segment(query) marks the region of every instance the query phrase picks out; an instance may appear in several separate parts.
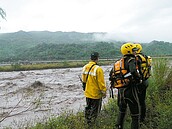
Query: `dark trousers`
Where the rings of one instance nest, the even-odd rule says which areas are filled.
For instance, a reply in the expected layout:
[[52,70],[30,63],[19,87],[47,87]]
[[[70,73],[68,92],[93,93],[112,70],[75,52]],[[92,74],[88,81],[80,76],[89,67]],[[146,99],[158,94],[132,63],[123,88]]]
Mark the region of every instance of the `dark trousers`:
[[102,103],[102,99],[96,99],[86,98],[86,102],[85,113],[85,117],[88,125],[90,125],[94,124],[99,112],[100,112]]
[[143,83],[138,86],[139,92],[138,97],[139,95],[140,109],[141,109],[140,122],[143,122],[145,120],[146,114],[146,101],[145,103],[146,95],[146,90],[148,86],[148,80],[144,81],[143,82]]
[[131,129],[139,129],[139,125],[140,125],[139,121],[140,117],[140,107],[138,95],[138,88],[135,86],[129,86],[126,88],[122,88],[118,90],[118,101],[119,113],[117,121],[117,125],[116,125],[118,129],[123,129],[124,124],[124,120],[126,113],[127,107],[128,105],[131,115],[132,121],[131,125]]

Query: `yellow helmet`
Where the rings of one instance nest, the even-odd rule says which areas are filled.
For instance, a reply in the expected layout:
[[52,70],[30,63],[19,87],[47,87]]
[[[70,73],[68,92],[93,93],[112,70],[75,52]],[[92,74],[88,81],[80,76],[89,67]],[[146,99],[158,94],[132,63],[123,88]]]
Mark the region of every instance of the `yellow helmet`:
[[137,49],[138,49],[137,53],[140,53],[142,51],[142,47],[141,44],[137,43],[138,44],[135,44]]
[[121,53],[124,55],[129,54],[133,54],[133,51],[137,51],[138,50],[135,45],[134,43],[129,42],[124,44],[121,46]]

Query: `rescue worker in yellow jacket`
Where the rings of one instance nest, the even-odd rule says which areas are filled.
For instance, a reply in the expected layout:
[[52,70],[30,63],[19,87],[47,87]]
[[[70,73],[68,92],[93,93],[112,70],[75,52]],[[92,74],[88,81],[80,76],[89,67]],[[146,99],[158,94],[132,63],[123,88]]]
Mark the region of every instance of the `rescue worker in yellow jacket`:
[[91,59],[88,64],[87,64],[83,67],[82,74],[82,80],[86,85],[84,89],[85,90],[84,92],[86,99],[85,116],[86,120],[88,125],[91,126],[94,124],[97,117],[101,109],[102,102],[102,98],[106,97],[106,87],[104,77],[104,73],[102,68],[97,64],[99,58],[99,54],[98,52],[94,52],[92,53],[91,54]]

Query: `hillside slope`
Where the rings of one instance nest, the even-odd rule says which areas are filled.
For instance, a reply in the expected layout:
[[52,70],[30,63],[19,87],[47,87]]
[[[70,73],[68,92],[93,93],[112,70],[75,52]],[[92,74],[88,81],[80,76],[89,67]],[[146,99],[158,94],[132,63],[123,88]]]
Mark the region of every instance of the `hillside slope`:
[[[32,31],[28,32],[22,31],[18,31],[20,32],[10,33],[0,34],[0,62],[4,61],[6,62],[11,61],[28,60],[32,61],[33,60],[57,60],[88,59],[90,51],[97,51],[101,54],[101,58],[113,58],[121,55],[120,52],[120,47],[124,42],[120,41],[110,40],[105,40],[104,35],[105,37],[106,33],[90,33],[68,32],[63,32],[59,31],[55,32],[43,31]],[[161,41],[153,41],[149,43],[142,43],[143,47],[143,52],[148,55],[155,56],[168,55],[172,55],[172,50],[171,52],[172,44],[172,43]],[[101,38],[102,36],[102,40],[101,42]],[[99,39],[96,38],[99,37]]]

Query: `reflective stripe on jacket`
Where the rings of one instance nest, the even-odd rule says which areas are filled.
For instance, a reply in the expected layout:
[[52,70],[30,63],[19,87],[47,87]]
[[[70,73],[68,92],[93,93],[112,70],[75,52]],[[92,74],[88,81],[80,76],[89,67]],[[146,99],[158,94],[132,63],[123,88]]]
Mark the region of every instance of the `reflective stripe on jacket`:
[[[83,67],[82,74],[82,81],[85,82],[86,82],[85,96],[88,98],[96,99],[100,99],[106,92],[107,89],[106,88],[104,78],[104,73],[101,67],[97,65],[96,64],[95,62],[91,61]],[[92,68],[89,73],[89,76],[88,73],[89,70],[93,64],[95,64]],[[88,74],[87,83],[86,81],[86,77]]]

